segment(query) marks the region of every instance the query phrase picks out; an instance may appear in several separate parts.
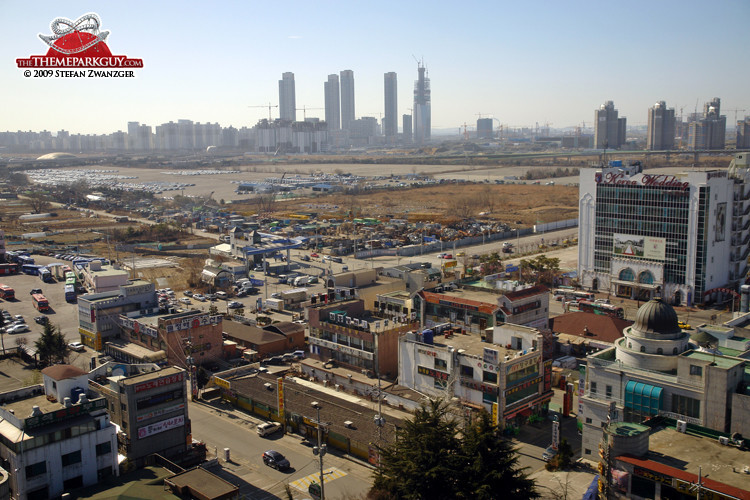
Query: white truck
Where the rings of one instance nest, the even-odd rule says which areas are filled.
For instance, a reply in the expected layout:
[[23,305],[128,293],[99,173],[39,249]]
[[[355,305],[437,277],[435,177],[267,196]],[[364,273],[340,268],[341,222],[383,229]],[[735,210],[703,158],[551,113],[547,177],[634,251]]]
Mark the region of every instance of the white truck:
[[281,300],[283,301],[283,305],[285,309],[294,308],[307,300],[307,290],[303,288],[296,288],[294,289],[286,290],[281,292]]

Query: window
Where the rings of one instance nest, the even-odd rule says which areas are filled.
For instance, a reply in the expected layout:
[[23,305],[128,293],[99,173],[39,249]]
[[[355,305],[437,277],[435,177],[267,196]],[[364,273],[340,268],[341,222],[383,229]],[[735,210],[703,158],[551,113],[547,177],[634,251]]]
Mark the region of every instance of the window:
[[592,381],[591,383],[590,381],[590,393],[592,394],[596,394],[597,390],[597,383]]
[[700,418],[700,401],[689,397],[673,394],[672,399],[672,412],[695,418]]
[[465,365],[461,365],[460,368],[460,375],[466,377],[473,378],[473,367]]
[[644,352],[645,354],[646,350],[645,346],[641,346],[640,348],[640,352]]
[[587,424],[591,424],[592,423],[592,419],[588,417],[585,420],[585,421]]
[[496,383],[497,383],[498,377],[497,372],[483,371],[483,382]]
[[105,442],[96,445],[96,455],[99,456],[107,454],[111,452],[111,443],[109,442]]
[[590,449],[586,449],[584,450],[586,455],[590,455],[591,454],[591,450]]
[[436,369],[440,369],[447,370],[447,361],[439,358],[435,358],[434,362],[434,366]]
[[493,394],[483,393],[483,402],[486,403],[496,403],[497,401],[497,395]]
[[609,398],[611,398],[612,394],[612,386],[610,385],[606,385],[605,388],[606,397]]
[[121,403],[121,410],[122,412],[126,412],[127,410],[127,405],[123,403]]
[[75,464],[81,462],[81,452],[80,450],[73,452],[61,456],[62,463],[63,467]]
[[696,365],[690,365],[690,375],[701,376],[702,376],[702,366]]
[[663,354],[663,350],[662,348],[658,348],[657,350],[657,354],[661,355]]
[[46,473],[47,469],[46,468],[46,461],[42,461],[40,462],[26,466],[26,479],[37,476]]

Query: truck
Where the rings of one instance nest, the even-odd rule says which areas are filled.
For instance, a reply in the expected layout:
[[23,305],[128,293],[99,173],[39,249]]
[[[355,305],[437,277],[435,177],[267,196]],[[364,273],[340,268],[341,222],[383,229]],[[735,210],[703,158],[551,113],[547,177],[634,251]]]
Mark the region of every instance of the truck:
[[265,300],[264,308],[270,310],[280,312],[284,310],[284,299],[269,298]]
[[294,308],[307,300],[307,290],[303,288],[297,288],[295,289],[286,290],[281,292],[281,300],[283,301],[283,305],[285,309]]

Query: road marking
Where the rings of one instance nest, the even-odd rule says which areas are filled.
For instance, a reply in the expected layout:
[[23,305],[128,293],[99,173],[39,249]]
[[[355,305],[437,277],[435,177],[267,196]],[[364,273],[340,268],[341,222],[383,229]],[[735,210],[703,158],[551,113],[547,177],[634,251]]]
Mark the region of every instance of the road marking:
[[[319,471],[297,480],[290,483],[291,486],[306,493],[310,484],[314,482],[319,482],[320,478]],[[339,469],[333,467],[324,470],[324,482],[328,483],[338,478],[344,477],[348,473]]]

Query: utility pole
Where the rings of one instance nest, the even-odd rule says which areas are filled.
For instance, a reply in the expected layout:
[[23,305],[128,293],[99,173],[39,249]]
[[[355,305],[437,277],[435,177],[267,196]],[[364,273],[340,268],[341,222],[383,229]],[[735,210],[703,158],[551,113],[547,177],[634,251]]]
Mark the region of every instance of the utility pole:
[[323,463],[323,458],[327,451],[326,445],[322,444],[322,424],[320,418],[320,404],[316,401],[312,401],[311,406],[317,410],[317,419],[316,424],[318,429],[317,435],[318,441],[318,445],[313,448],[313,454],[319,456],[320,487],[320,500],[325,500],[324,480]]

